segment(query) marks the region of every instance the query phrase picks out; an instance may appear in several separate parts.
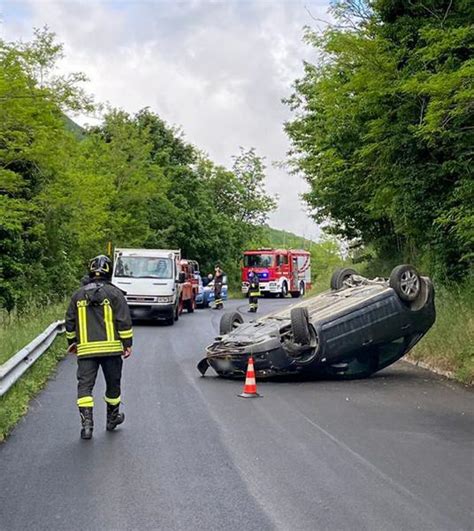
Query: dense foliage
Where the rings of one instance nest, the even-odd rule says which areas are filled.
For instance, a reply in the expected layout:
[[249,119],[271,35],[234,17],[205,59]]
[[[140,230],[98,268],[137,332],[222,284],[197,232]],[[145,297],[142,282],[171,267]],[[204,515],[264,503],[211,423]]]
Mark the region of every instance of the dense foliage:
[[276,201],[265,193],[265,166],[254,150],[240,150],[230,170],[217,165],[184,140],[180,132],[170,127],[148,108],[132,116],[120,110],[108,110],[101,125],[82,132],[64,116],[67,111],[90,111],[95,107],[81,89],[82,75],[54,76],[55,65],[63,50],[48,30],[40,30],[32,42],[24,44],[0,42],[0,307],[8,309],[25,307],[27,301],[64,295],[77,286],[87,259],[106,250],[108,241],[115,246],[135,246],[181,248],[184,256],[198,260],[206,272],[218,261],[231,273],[239,267],[239,256],[247,241],[255,237]]
[[379,260],[389,264],[402,261],[413,262],[440,279],[459,279],[469,273],[474,255],[474,182],[472,173],[474,92],[473,25],[474,4],[468,0],[343,0],[332,7],[337,23],[321,33],[307,30],[306,41],[317,49],[318,58],[315,64],[305,64],[305,77],[295,82],[295,92],[288,102],[294,112],[294,119],[285,126],[292,141],[291,159],[295,169],[305,175],[311,187],[306,197],[316,220],[327,223],[331,231],[375,253]]

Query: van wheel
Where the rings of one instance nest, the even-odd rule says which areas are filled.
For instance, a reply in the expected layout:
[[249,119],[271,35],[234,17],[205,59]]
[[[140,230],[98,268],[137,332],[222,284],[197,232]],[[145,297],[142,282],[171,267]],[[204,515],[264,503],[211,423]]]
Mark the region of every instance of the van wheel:
[[243,323],[243,319],[240,313],[236,312],[227,312],[222,315],[220,322],[219,331],[220,335],[225,335],[229,333]]

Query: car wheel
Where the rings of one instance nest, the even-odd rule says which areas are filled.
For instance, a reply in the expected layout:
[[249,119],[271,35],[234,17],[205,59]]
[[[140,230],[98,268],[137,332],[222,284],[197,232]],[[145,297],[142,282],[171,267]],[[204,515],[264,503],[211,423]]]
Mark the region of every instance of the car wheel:
[[220,322],[219,329],[220,335],[225,335],[229,333],[243,323],[243,319],[239,312],[227,312],[222,315]]
[[287,281],[283,282],[281,292],[280,294],[282,298],[285,298],[288,294],[288,286],[286,282]]
[[176,318],[176,313],[174,312],[165,319],[165,323],[168,325],[174,325]]
[[359,274],[353,269],[349,268],[339,268],[334,271],[331,277],[330,284],[330,288],[333,290],[338,290],[344,287],[344,281],[348,279],[351,275],[355,275]]
[[421,290],[421,279],[419,274],[413,266],[405,264],[395,267],[390,274],[389,283],[390,287],[396,292],[400,299],[406,302],[414,302],[418,297]]
[[291,327],[292,329],[294,342],[301,345],[309,345],[311,342],[311,336],[309,326],[309,321],[308,312],[306,308],[293,308],[290,313],[291,323]]

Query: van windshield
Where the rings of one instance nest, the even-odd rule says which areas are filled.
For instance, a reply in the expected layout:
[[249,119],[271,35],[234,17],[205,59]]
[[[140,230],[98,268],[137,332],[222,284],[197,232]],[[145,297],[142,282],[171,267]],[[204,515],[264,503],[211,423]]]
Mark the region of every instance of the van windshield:
[[167,258],[122,256],[117,258],[114,276],[125,278],[146,278],[169,279],[173,279],[173,264],[171,259]]
[[275,255],[271,254],[251,254],[247,255],[244,255],[244,267],[273,267],[275,262]]

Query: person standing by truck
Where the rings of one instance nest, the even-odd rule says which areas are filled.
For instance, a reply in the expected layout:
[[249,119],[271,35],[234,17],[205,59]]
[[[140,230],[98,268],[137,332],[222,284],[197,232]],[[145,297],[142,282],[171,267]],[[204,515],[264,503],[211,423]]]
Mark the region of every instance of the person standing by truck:
[[258,299],[260,295],[260,284],[258,275],[253,269],[248,273],[249,287],[249,309],[248,311],[252,313],[256,313],[258,308]]
[[218,264],[215,268],[214,283],[214,292],[215,304],[214,309],[223,309],[222,289],[224,282],[224,274],[222,270]]
[[81,439],[91,439],[93,430],[93,409],[94,403],[92,393],[99,367],[102,367],[106,383],[105,401],[107,405],[107,419],[106,428],[109,432],[124,421],[124,414],[119,411],[121,396],[122,357],[126,360],[131,354],[133,332],[130,312],[122,291],[110,283],[112,272],[112,262],[106,255],[99,255],[91,260],[89,266],[89,281],[73,294],[66,315],[66,336],[69,346],[69,351],[77,354],[78,404],[82,424]]

